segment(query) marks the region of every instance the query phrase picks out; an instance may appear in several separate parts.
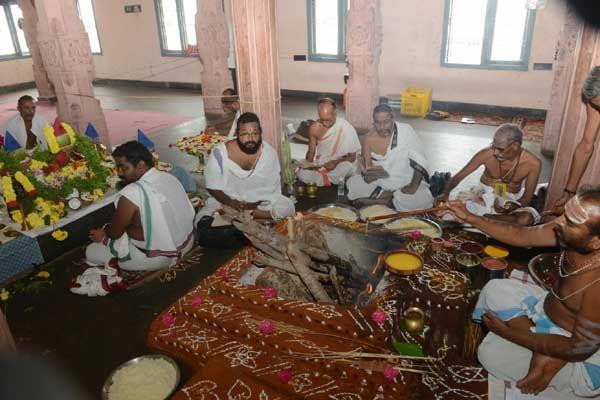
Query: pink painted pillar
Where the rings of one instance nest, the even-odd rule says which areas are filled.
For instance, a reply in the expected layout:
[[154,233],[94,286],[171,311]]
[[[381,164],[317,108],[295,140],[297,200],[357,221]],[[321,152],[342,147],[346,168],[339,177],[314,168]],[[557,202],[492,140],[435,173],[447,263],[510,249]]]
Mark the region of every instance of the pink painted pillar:
[[197,0],[196,28],[199,56],[203,65],[202,80],[202,90],[205,114],[224,114],[221,104],[220,97],[225,89],[234,87],[228,67],[229,44],[229,34],[226,16],[222,0]]
[[[546,204],[551,204],[562,195],[567,181],[574,150],[582,137],[586,120],[586,111],[581,99],[582,87],[584,81],[593,67],[600,64],[600,31],[588,25],[584,25],[578,38],[577,51],[573,61],[574,67],[573,77],[568,86],[569,93],[558,141],[558,145],[553,164],[553,171]],[[596,152],[592,157],[587,169],[582,178],[580,185],[597,184],[600,180],[600,152]]]
[[349,75],[348,88],[348,102],[346,112],[347,119],[356,129],[369,129],[372,125],[372,110],[379,102],[379,68],[382,40],[382,28],[380,0],[351,0],[351,4],[347,22],[346,44]]
[[34,0],[38,16],[37,39],[44,64],[50,80],[54,87],[57,99],[57,113],[62,120],[71,124],[80,133],[84,133],[89,121],[93,124],[100,135],[101,141],[107,145],[113,145],[108,134],[106,123],[100,103],[94,96],[92,81],[95,75],[91,50],[87,34],[81,21],[76,12],[75,1],[55,0]]
[[550,104],[545,123],[543,139],[541,147],[542,153],[548,156],[553,156],[557,148],[570,93],[570,89],[572,85],[577,62],[577,57],[578,45],[584,26],[584,24],[573,7],[568,6],[566,21],[562,29],[557,46],[556,60],[553,67],[554,73],[553,83],[551,91]]
[[38,99],[42,101],[47,101],[55,99],[54,88],[50,82],[46,71],[44,67],[42,58],[37,40],[37,27],[38,19],[35,7],[32,0],[17,0],[19,6],[23,15],[23,30],[26,42],[30,52],[33,64],[33,71],[36,87],[39,95]]
[[231,0],[237,64],[237,73],[241,110],[243,112],[254,112],[259,116],[263,130],[263,138],[275,148],[280,155],[282,129],[277,38],[275,0]]

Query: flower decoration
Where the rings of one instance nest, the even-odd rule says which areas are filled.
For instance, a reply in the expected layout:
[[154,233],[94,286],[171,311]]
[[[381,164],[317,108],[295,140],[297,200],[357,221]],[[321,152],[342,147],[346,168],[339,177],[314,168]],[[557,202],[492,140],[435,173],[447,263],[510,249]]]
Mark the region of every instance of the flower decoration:
[[50,125],[46,125],[43,129],[43,133],[48,144],[49,149],[52,154],[57,154],[60,150],[56,137],[54,134],[54,129]]
[[258,325],[259,331],[263,334],[267,335],[271,334],[275,332],[275,327],[273,323],[271,321],[265,320],[266,321],[261,321]]
[[283,384],[287,384],[293,377],[293,373],[291,369],[287,368],[284,368],[279,371],[278,375],[279,381]]
[[161,321],[164,327],[168,328],[169,327],[173,325],[174,321],[174,317],[169,313],[162,315]]
[[0,293],[0,300],[5,301],[7,301],[8,300],[10,296],[10,291],[9,293],[6,289],[2,289],[2,291]]
[[382,324],[386,321],[387,317],[386,313],[380,310],[376,310],[378,311],[374,311],[371,315],[371,318],[374,322],[378,324]]
[[16,181],[20,183],[23,188],[28,196],[33,197],[34,197],[36,193],[36,189],[35,188],[32,184],[28,177],[24,175],[21,171],[17,171],[14,176]]
[[224,280],[228,278],[228,274],[226,269],[225,268],[221,268],[218,273],[219,276]]
[[194,307],[199,307],[202,303],[202,298],[196,296],[196,297],[193,298],[191,304]]
[[26,222],[31,229],[35,229],[45,225],[45,222],[43,218],[37,213],[29,213],[25,219]]
[[263,294],[264,298],[268,299],[277,297],[277,293],[276,289],[272,288],[273,287],[269,287],[264,289]]
[[412,231],[411,231],[410,235],[412,239],[417,239],[421,237],[422,236],[422,232],[419,230],[414,230]]
[[9,209],[18,207],[18,203],[15,191],[13,185],[12,180],[10,176],[3,176],[1,181],[3,189],[3,194],[6,204]]
[[13,210],[15,211],[11,211],[11,218],[16,222],[21,225],[23,224],[24,220],[23,213],[19,210]]
[[41,271],[37,273],[36,276],[37,277],[46,279],[50,277],[50,273],[47,271]]
[[387,364],[383,372],[385,378],[392,381],[395,380],[399,373],[399,371],[391,365],[389,364]]
[[59,241],[63,241],[67,239],[68,237],[68,232],[63,230],[54,230],[56,231],[52,232],[52,236],[55,240]]

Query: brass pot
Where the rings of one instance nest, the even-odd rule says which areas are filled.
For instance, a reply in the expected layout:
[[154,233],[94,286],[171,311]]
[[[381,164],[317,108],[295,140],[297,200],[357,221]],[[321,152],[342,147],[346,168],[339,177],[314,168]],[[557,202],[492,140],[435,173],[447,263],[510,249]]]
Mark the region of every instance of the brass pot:
[[403,312],[404,320],[404,325],[407,331],[411,333],[419,333],[424,328],[425,322],[425,314],[423,310],[417,307],[411,307],[407,309]]
[[306,187],[306,192],[308,197],[311,198],[316,198],[317,196],[318,188],[316,184],[317,183],[308,183]]
[[303,185],[300,185],[296,186],[296,195],[299,197],[303,197],[306,193],[306,187]]

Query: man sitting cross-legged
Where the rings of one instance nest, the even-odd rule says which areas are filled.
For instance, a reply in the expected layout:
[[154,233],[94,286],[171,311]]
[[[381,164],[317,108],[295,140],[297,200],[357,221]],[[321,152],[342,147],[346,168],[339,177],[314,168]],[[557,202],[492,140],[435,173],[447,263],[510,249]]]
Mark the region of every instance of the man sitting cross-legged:
[[480,179],[480,183],[475,193],[469,193],[469,197],[476,197],[466,203],[470,211],[479,215],[487,215],[493,218],[522,225],[531,225],[539,222],[541,216],[530,204],[537,185],[541,169],[541,160],[535,155],[522,147],[523,133],[517,124],[502,124],[495,132],[491,146],[480,151],[470,160],[464,168],[451,178],[442,194],[436,199],[438,202],[447,200],[451,191],[465,178],[484,165],[484,171]]
[[[426,208],[432,205],[433,199],[427,183],[428,176],[427,167],[427,161],[419,138],[410,125],[395,122],[392,108],[387,105],[382,104],[375,107],[373,112],[374,130],[369,133],[363,142],[362,151],[363,175],[353,175],[348,181],[348,199],[356,202],[360,205],[379,204],[388,204],[393,202],[394,208],[399,211]],[[374,176],[368,172],[375,169],[381,170]]]
[[193,247],[193,225],[194,211],[182,185],[174,176],[153,168],[152,155],[145,146],[135,141],[130,141],[117,147],[113,153],[119,176],[126,185],[119,193],[111,223],[102,228],[90,230],[89,236],[93,243],[86,248],[86,263],[91,266],[103,266],[88,269],[76,279],[77,285],[70,290],[76,293],[93,296],[106,294],[120,285],[119,269],[136,271],[162,269],[172,265]]
[[205,205],[196,216],[196,224],[205,216],[215,217],[222,205],[226,205],[238,210],[251,210],[253,217],[261,219],[280,219],[294,214],[295,209],[291,200],[281,194],[280,166],[277,154],[271,145],[262,141],[262,129],[258,117],[252,113],[243,113],[238,120],[236,138],[225,143],[220,144],[212,150],[205,169],[206,187],[210,195]]
[[502,380],[515,382],[523,393],[538,393],[549,387],[560,392],[572,392],[578,396],[596,396],[600,395],[600,283],[600,189],[582,190],[566,204],[564,215],[549,223],[533,227],[524,227],[471,214],[461,202],[451,201],[447,205],[458,220],[469,223],[493,238],[514,246],[527,247],[547,247],[559,245],[562,250],[546,279],[546,287],[542,287],[523,279],[493,279],[483,288],[472,316],[474,320],[483,321],[490,331],[479,346],[478,353],[479,360],[489,373]]
[[355,169],[356,154],[360,151],[361,145],[355,129],[344,119],[337,115],[337,109],[335,101],[327,97],[318,101],[318,113],[319,119],[310,126],[309,133],[309,148],[306,155],[306,161],[315,165],[310,168],[300,169],[297,174],[299,180],[305,183],[315,183],[319,186],[328,186],[332,184],[336,184],[352,175]]

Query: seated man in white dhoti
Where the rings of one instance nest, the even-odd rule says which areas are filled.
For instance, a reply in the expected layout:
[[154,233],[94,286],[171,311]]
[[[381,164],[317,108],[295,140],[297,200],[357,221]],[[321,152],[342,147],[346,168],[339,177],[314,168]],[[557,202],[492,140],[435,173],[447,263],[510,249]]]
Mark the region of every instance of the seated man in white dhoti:
[[[393,204],[394,208],[399,211],[411,210],[430,207],[434,200],[428,185],[427,161],[419,138],[410,125],[396,122],[392,110],[388,105],[382,104],[375,107],[373,112],[374,130],[369,133],[363,142],[361,159],[363,173],[351,177],[347,183],[349,200],[354,201],[360,206],[375,204]],[[369,173],[375,170],[379,173]]]
[[236,138],[227,142],[222,143],[213,149],[207,163],[205,170],[206,187],[210,195],[205,205],[196,216],[196,225],[204,216],[217,217],[222,206],[226,205],[238,210],[251,210],[252,215],[258,219],[279,219],[295,214],[294,202],[281,194],[280,165],[278,155],[272,146],[262,140],[262,129],[258,117],[252,113],[243,113],[238,120]]
[[587,397],[600,395],[600,280],[600,189],[582,190],[566,204],[564,215],[549,223],[533,227],[525,227],[477,216],[468,212],[463,202],[450,201],[447,205],[458,221],[469,223],[486,234],[510,245],[530,248],[560,246],[563,252],[545,265],[546,270],[531,267],[541,281],[532,280],[528,273],[514,271],[509,279],[493,279],[482,289],[472,319],[484,322],[489,331],[478,349],[479,362],[496,378],[513,383],[524,393],[539,393],[548,387],[548,396],[553,391]]
[[43,129],[47,124],[44,118],[34,114],[36,111],[36,105],[34,99],[30,96],[26,95],[19,98],[17,108],[20,113],[9,119],[1,133],[9,132],[16,140],[22,148],[28,150],[33,149],[36,145],[43,149],[47,149],[47,142],[43,133]]
[[470,211],[478,215],[489,215],[496,219],[523,225],[531,225],[539,222],[541,218],[539,214],[530,204],[537,185],[541,169],[541,160],[535,155],[522,147],[523,134],[519,126],[514,124],[502,124],[495,132],[491,146],[480,151],[447,183],[444,193],[437,197],[436,201],[444,201],[448,199],[451,192],[462,180],[482,166],[485,168],[481,177],[479,186],[466,193],[458,193],[458,199],[467,200],[467,206]]
[[193,228],[194,210],[180,182],[172,175],[154,169],[151,152],[139,142],[131,141],[117,147],[113,153],[119,176],[126,185],[119,193],[115,212],[110,223],[101,228],[91,230],[89,236],[93,243],[86,248],[86,263],[91,266],[102,266],[88,269],[75,280],[78,285],[70,290],[78,294],[97,295],[104,295],[112,290],[119,289],[122,281],[118,269],[134,271],[162,269],[173,265],[193,247]]
[[318,111],[319,119],[309,127],[309,148],[306,155],[306,161],[313,164],[308,168],[300,169],[297,174],[299,180],[305,183],[315,183],[319,186],[328,186],[332,184],[336,184],[352,175],[355,170],[356,154],[360,151],[361,145],[355,129],[344,119],[338,116],[335,101],[327,97],[318,101]]

